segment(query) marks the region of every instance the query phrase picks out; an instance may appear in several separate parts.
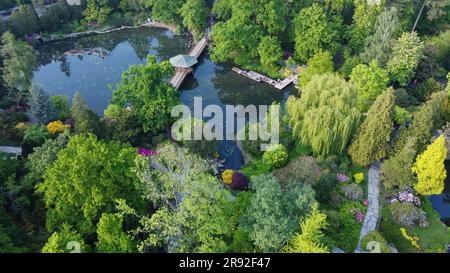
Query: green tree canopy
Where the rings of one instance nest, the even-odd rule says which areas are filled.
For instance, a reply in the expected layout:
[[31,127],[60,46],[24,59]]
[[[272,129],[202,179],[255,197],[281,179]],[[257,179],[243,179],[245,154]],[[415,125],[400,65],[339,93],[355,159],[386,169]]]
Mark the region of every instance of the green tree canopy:
[[410,126],[408,128],[401,131],[399,138],[396,143],[395,151],[400,151],[405,145],[408,138],[414,138],[416,141],[416,149],[418,153],[424,150],[428,144],[433,134],[434,130],[441,128],[444,124],[444,120],[448,96],[446,91],[438,92],[432,94],[427,102],[422,105],[413,115],[413,119]]
[[273,67],[281,60],[283,53],[279,40],[277,38],[269,36],[265,36],[267,37],[263,37],[258,47],[258,52],[260,59],[261,64],[266,67]]
[[314,154],[321,155],[340,154],[346,149],[347,145],[359,123],[361,116],[361,112],[356,108],[357,98],[357,93],[354,85],[350,84],[338,75],[325,74],[323,75],[315,75],[307,85],[303,88],[301,98],[290,96],[286,104],[289,122],[293,130],[293,135],[312,147]]
[[187,0],[181,8],[180,13],[183,18],[183,25],[186,26],[193,35],[195,37],[199,38],[201,34],[205,31],[208,23],[208,9],[206,8],[204,0]]
[[383,158],[387,155],[388,151],[394,123],[393,124],[395,100],[394,90],[390,88],[380,95],[370,109],[365,120],[361,125],[348,151],[350,156],[352,157],[353,162],[361,166],[367,166],[374,162]]
[[154,204],[156,211],[153,215],[140,215],[129,208],[124,211],[139,217],[141,225],[136,231],[146,235],[144,239],[139,245],[140,251],[152,247],[160,247],[169,252],[224,252],[228,249],[227,240],[231,240],[236,223],[230,220],[229,208],[232,204],[232,198],[230,192],[222,187],[221,183],[210,173],[208,163],[196,155],[190,154],[186,149],[178,148],[171,144],[161,144],[157,150],[157,155],[149,157],[139,157],[136,162],[136,173],[144,187],[144,198]]
[[319,52],[315,54],[308,60],[307,64],[307,68],[303,69],[302,67],[299,73],[299,83],[300,87],[304,87],[311,79],[313,75],[320,74],[330,73],[334,72],[334,66],[333,57],[330,52],[327,51],[323,52]]
[[100,24],[102,24],[106,22],[108,18],[108,17],[112,11],[112,8],[108,0],[87,0],[87,5],[84,11],[83,10],[83,15],[86,20],[90,22],[96,22]]
[[129,253],[134,252],[135,247],[133,242],[129,235],[126,234],[123,230],[123,217],[118,215],[103,213],[98,223],[97,228],[98,241],[96,243],[96,248],[97,252],[104,253]]
[[317,209],[318,205],[314,205],[312,210],[310,214],[306,217],[302,219],[300,223],[301,233],[295,234],[291,242],[284,248],[284,252],[291,253],[329,253],[329,250],[321,241],[324,235],[323,235],[322,231],[327,225],[326,219],[326,215],[322,213]]
[[378,16],[382,11],[383,5],[372,4],[366,0],[354,0],[354,13],[352,18],[353,20],[349,30],[349,46],[353,53],[359,54],[364,48],[366,39],[373,34],[375,26]]
[[250,238],[259,251],[266,252],[276,252],[281,251],[283,246],[288,242],[299,228],[299,224],[298,219],[300,219],[308,213],[315,202],[314,196],[315,196],[314,190],[308,185],[302,184],[296,181],[290,181],[286,184],[286,188],[282,189],[280,184],[277,178],[271,175],[262,175],[251,177],[252,186],[255,191],[254,197],[253,197],[245,219],[246,227],[249,232]]
[[[266,64],[272,65],[280,59],[275,60],[276,57],[281,57],[279,45],[281,37],[286,28],[287,8],[287,1],[277,0],[245,1],[246,0],[221,0],[215,2],[213,12],[218,15],[220,21],[215,24],[212,30],[213,51],[211,57],[215,61],[231,61],[244,67],[255,69],[270,69],[270,67],[265,67]],[[261,57],[258,63],[258,57]]]
[[424,45],[420,38],[416,32],[410,33],[405,31],[400,38],[396,40],[392,49],[392,55],[387,64],[387,67],[393,79],[399,82],[403,86],[407,85],[411,80],[414,76],[417,68],[420,61],[423,56],[424,49]]
[[99,121],[99,118],[97,114],[91,110],[84,100],[78,91],[73,98],[72,105],[70,110],[72,118],[75,120],[75,129],[77,133],[96,133],[96,134],[100,133],[101,125]]
[[365,48],[361,56],[363,60],[368,63],[375,58],[381,66],[384,68],[389,58],[389,55],[391,51],[392,40],[395,39],[401,29],[398,17],[398,10],[394,8],[384,10],[380,15],[379,15],[374,29],[374,33],[366,38]]
[[389,75],[387,71],[379,67],[377,60],[372,60],[369,65],[361,64],[357,65],[352,71],[350,75],[350,82],[355,84],[357,88],[358,92],[358,108],[363,112],[367,111],[377,97],[385,90],[388,85],[390,81]]
[[81,235],[94,233],[98,221],[103,213],[111,212],[115,206],[115,200],[121,198],[139,208],[142,203],[139,190],[139,182],[131,171],[137,153],[135,149],[125,145],[113,142],[107,143],[99,140],[93,135],[79,135],[71,138],[66,147],[59,152],[56,160],[45,172],[43,182],[37,185],[37,192],[42,193],[47,210],[46,226],[49,231],[53,231],[63,223],[71,224]]
[[47,242],[44,246],[41,251],[43,253],[70,253],[73,251],[80,251],[80,253],[85,253],[89,251],[89,249],[85,242],[83,238],[78,232],[74,231],[72,227],[66,224],[62,224],[62,225],[59,229],[59,231],[55,231],[49,238]]
[[180,10],[185,2],[185,0],[145,0],[146,6],[152,8],[152,17],[163,22],[168,23],[181,23]]
[[300,14],[294,19],[295,33],[295,44],[296,56],[298,59],[306,61],[315,54],[321,51],[328,51],[332,53],[336,52],[339,46],[340,38],[339,31],[341,27],[341,22],[338,16],[329,18],[323,8],[317,4],[313,4],[312,6],[301,10]]
[[[22,94],[27,91],[31,84],[32,74],[37,62],[36,54],[33,49],[33,48],[23,41],[17,40],[11,32],[5,32],[2,37],[1,56],[3,60],[3,66],[2,70],[3,74],[3,81],[5,82],[5,86],[12,89],[16,89],[22,92]],[[18,96],[14,97],[18,99]]]
[[431,1],[426,1],[427,9],[428,7],[427,15],[427,19],[431,21],[439,18],[449,13],[450,7],[449,9],[450,4],[450,0],[433,0]]
[[38,32],[40,27],[39,23],[39,19],[35,11],[31,5],[20,5],[18,10],[14,11],[9,19],[9,22],[11,26],[13,33],[20,37],[22,37],[27,34],[32,34]]
[[167,61],[158,64],[155,57],[149,55],[147,61],[147,65],[133,65],[126,71],[122,75],[122,80],[113,92],[113,98],[112,103],[121,107],[125,107],[130,104],[133,112],[135,112],[140,122],[143,126],[145,132],[150,132],[155,134],[161,130],[165,129],[172,122],[171,114],[172,108],[178,104],[179,93],[167,82],[163,78],[171,76],[173,70]]
[[43,89],[37,86],[33,86],[30,90],[30,96],[29,100],[31,112],[38,121],[42,124],[46,125],[50,121],[56,118],[56,111],[54,106],[50,100],[48,96]]
[[409,139],[406,143],[402,150],[394,155],[383,163],[380,170],[380,180],[383,185],[385,191],[390,194],[403,191],[414,184],[416,180],[411,170],[417,153],[415,149],[416,144],[414,139]]

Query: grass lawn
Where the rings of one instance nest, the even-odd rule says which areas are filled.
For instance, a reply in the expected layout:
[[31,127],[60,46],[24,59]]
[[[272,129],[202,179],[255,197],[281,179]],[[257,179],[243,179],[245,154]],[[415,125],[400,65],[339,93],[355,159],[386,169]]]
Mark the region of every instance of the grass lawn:
[[450,229],[441,221],[438,213],[433,209],[430,201],[426,200],[423,202],[422,209],[426,212],[430,226],[427,228],[421,228],[417,225],[409,228],[407,228],[409,234],[413,234],[418,236],[420,238],[419,243],[421,247],[424,252],[435,252],[444,251],[446,245],[450,244]]
[[382,221],[381,219],[379,230],[389,243],[393,243],[395,245],[399,252],[405,253],[424,252],[436,252],[443,251],[445,246],[450,243],[450,231],[441,221],[438,213],[433,210],[431,204],[428,200],[425,200],[423,204],[422,208],[427,214],[430,225],[428,228],[421,228],[417,225],[406,228],[407,231],[410,236],[418,236],[421,249],[420,251],[413,247],[402,235],[400,231],[401,225],[399,225],[392,220],[388,206],[383,207],[382,212]]
[[402,253],[415,253],[419,251],[411,245],[411,243],[404,238],[400,230],[401,226],[394,222],[390,214],[389,208],[385,205],[382,209],[381,218],[379,229],[380,232],[384,237],[388,243],[394,244],[398,251]]

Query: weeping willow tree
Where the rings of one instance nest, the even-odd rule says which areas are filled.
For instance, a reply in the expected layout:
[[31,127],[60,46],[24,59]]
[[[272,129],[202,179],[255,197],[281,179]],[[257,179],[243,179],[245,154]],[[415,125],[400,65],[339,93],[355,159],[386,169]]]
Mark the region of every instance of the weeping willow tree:
[[332,154],[340,154],[346,149],[347,145],[359,123],[361,117],[361,113],[356,107],[357,101],[355,87],[351,84],[347,82],[340,76],[331,74],[325,74],[321,75],[315,75],[307,85],[303,88],[301,98],[297,98],[293,96],[289,97],[286,106],[289,122],[293,132],[294,137],[300,138],[303,143],[311,146],[315,155],[319,155],[326,156]]

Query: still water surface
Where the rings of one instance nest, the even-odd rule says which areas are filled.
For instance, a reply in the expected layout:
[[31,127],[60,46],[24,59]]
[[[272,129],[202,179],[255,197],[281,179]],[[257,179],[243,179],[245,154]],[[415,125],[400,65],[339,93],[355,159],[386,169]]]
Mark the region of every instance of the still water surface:
[[[39,47],[39,68],[34,74],[34,83],[42,87],[49,95],[66,94],[70,100],[76,92],[80,92],[83,97],[91,108],[101,115],[112,97],[111,91],[121,78],[121,73],[134,64],[144,64],[147,54],[155,55],[160,60],[166,60],[178,54],[186,54],[192,45],[192,40],[187,36],[173,35],[170,31],[153,28],[142,28],[129,30],[47,43]],[[231,71],[231,66],[226,64],[215,64],[210,60],[208,52],[201,57],[193,75],[189,76],[180,88],[181,96],[181,101],[192,109],[194,97],[203,97],[203,107],[212,104],[216,104],[220,106],[242,104],[269,105],[273,102],[284,102],[291,91],[293,87],[280,91],[262,83],[258,83],[242,77]],[[242,154],[236,147],[235,143],[224,141],[219,152],[227,159],[225,168],[239,169],[242,164]],[[65,53],[75,49],[94,49],[101,48],[111,53],[103,58],[97,55],[66,55]]]

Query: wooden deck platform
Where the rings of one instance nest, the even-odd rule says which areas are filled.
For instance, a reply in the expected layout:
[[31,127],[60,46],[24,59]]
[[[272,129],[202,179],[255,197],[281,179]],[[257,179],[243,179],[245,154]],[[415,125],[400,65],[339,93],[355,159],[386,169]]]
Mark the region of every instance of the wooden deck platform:
[[297,81],[297,75],[292,75],[285,79],[281,81],[282,80],[275,80],[269,77],[263,75],[254,71],[246,71],[236,67],[233,67],[232,70],[240,75],[244,76],[253,80],[257,82],[264,82],[271,85],[279,90],[283,90],[284,89],[292,83],[296,83]]

